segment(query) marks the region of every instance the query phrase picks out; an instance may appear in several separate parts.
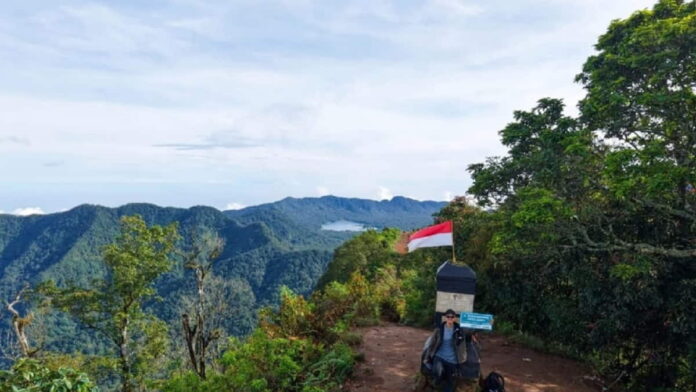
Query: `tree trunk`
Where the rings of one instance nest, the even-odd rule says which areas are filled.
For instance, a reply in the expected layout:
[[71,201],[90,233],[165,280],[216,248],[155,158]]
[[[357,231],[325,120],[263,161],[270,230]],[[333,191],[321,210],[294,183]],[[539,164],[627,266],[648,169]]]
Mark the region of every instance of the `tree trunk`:
[[[204,342],[207,336],[204,336],[205,332],[203,328],[203,319],[202,306],[199,302],[200,308],[197,313],[197,329],[199,332],[197,338],[198,360],[198,365],[199,375],[202,379],[206,378],[205,366],[206,352],[206,348]],[[203,295],[202,288],[199,292],[199,296]],[[199,297],[199,301],[202,302],[202,297]]]
[[207,339],[206,332],[204,329],[204,313],[203,306],[205,294],[204,287],[204,282],[207,270],[202,266],[196,270],[197,279],[198,299],[196,314],[197,329],[198,333],[196,338],[198,359],[198,374],[202,379],[206,379],[205,359],[206,361],[206,347],[205,340]]
[[30,351],[27,338],[25,333],[24,328],[27,322],[27,318],[22,318],[17,316],[13,316],[12,322],[17,339],[19,343],[21,352],[24,357],[30,357]]
[[201,376],[198,366],[197,353],[196,346],[198,327],[191,328],[189,317],[187,314],[182,314],[182,322],[184,333],[184,337],[186,345],[187,350],[189,355],[189,360],[192,366],[194,371],[200,376]]
[[38,350],[32,350],[29,345],[28,339],[26,335],[26,327],[33,321],[33,314],[30,313],[24,317],[21,317],[19,312],[13,307],[21,302],[23,294],[30,288],[26,284],[16,295],[12,302],[7,303],[6,309],[12,313],[12,325],[23,357],[32,357]]
[[119,351],[119,355],[121,364],[122,382],[122,392],[134,392],[131,384],[131,369],[128,356],[129,356],[127,342],[128,344],[128,327],[129,321],[127,316],[121,328],[120,334]]
[[217,236],[212,247],[206,250],[206,259],[209,261],[201,263],[198,259],[204,249],[198,246],[199,245],[207,247],[209,244],[207,242],[194,246],[194,250],[189,256],[189,261],[185,264],[186,268],[192,269],[195,275],[197,292],[197,297],[195,300],[194,320],[191,320],[187,314],[182,314],[182,321],[188,354],[191,366],[200,378],[206,379],[206,368],[207,350],[211,341],[218,337],[212,337],[216,334],[205,328],[209,325],[211,314],[207,313],[204,306],[206,297],[206,278],[212,267],[212,260],[217,258],[222,248],[222,244]]

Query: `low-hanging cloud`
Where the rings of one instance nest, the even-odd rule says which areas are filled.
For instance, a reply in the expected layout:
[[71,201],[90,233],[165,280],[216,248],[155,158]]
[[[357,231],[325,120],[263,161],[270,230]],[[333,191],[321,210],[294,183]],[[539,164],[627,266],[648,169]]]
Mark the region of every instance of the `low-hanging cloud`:
[[12,215],[23,216],[37,215],[41,215],[45,214],[45,213],[42,208],[38,207],[27,207],[23,208],[18,208],[12,211],[11,213]]
[[387,187],[381,186],[378,189],[377,199],[380,200],[391,200],[394,196],[390,189],[387,188]]
[[242,209],[246,207],[246,205],[236,202],[229,202],[231,203],[227,203],[224,209],[225,210],[237,210]]

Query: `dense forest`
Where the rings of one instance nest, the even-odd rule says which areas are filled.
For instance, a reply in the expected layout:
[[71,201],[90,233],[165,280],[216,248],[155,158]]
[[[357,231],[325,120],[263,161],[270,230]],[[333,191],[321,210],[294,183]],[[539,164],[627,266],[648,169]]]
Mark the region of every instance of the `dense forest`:
[[[479,276],[475,311],[495,314],[495,330],[525,337],[528,343],[584,361],[592,367],[609,391],[696,391],[696,117],[696,3],[676,0],[662,0],[652,8],[613,22],[596,45],[597,52],[586,61],[576,79],[586,90],[576,117],[566,113],[562,100],[542,97],[534,108],[514,112],[514,120],[498,133],[508,153],[468,166],[473,180],[469,197],[459,197],[435,213],[435,220],[454,220],[456,259],[471,266]],[[313,293],[292,289],[291,281],[278,282],[279,306],[260,309],[255,329],[244,338],[222,339],[213,293],[216,287],[210,274],[225,252],[215,236],[176,233],[175,226],[161,226],[132,217],[121,220],[121,232],[98,256],[106,272],[91,289],[47,283],[37,288],[37,301],[106,336],[112,355],[80,356],[38,351],[30,338],[10,371],[0,373],[1,391],[38,385],[60,385],[64,390],[93,391],[96,379],[103,389],[183,391],[338,391],[357,359],[353,347],[360,340],[351,328],[375,323],[382,318],[413,325],[429,326],[434,308],[435,268],[452,255],[449,248],[426,249],[403,255],[393,250],[404,234],[398,229],[371,230],[340,245]],[[181,268],[192,272],[194,289],[186,319],[178,323],[162,323],[147,306],[156,296],[152,288],[159,277],[166,273],[178,234],[189,238]],[[13,321],[23,327],[33,322],[19,310]],[[305,269],[301,256],[294,268]]]
[[588,58],[576,79],[587,91],[579,106],[579,117],[565,115],[563,101],[546,98],[531,110],[514,112],[514,121],[500,131],[501,141],[508,149],[508,154],[468,167],[475,182],[470,190],[480,205],[496,209],[486,214],[463,203],[451,205],[440,214],[460,221],[459,253],[479,271],[484,287],[482,305],[524,331],[562,345],[591,361],[602,375],[632,391],[696,391],[696,249],[696,40],[696,3],[661,0],[652,10],[636,12],[627,19],[614,21],[596,45],[597,53]]
[[[203,235],[215,234],[225,244],[213,268],[218,290],[228,298],[230,316],[225,319],[224,332],[237,336],[247,335],[256,325],[256,311],[263,306],[278,303],[280,286],[285,286],[300,294],[310,294],[331,258],[331,251],[356,232],[335,232],[323,230],[311,220],[286,208],[286,204],[300,203],[309,216],[319,211],[327,221],[352,219],[366,226],[395,226],[407,229],[427,224],[431,219],[431,215],[445,204],[441,202],[423,202],[400,198],[382,202],[331,197],[301,199],[290,199],[242,210],[222,212],[209,207],[165,208],[147,204],[131,204],[117,208],[83,205],[62,213],[24,217],[0,214],[0,297],[5,303],[15,297],[25,284],[35,286],[43,281],[53,280],[58,287],[87,287],[108,273],[102,261],[102,248],[114,240],[119,232],[119,221],[123,216],[139,215],[150,225],[166,225],[177,221],[180,238],[172,258],[172,267],[158,276],[154,284],[158,296],[144,304],[145,309],[170,324],[178,324],[183,299],[195,292],[195,283],[185,265],[183,254],[191,251],[194,239]],[[69,315],[49,309],[34,313],[36,327],[41,326],[41,344],[45,350],[68,353],[78,351],[88,355],[104,353],[109,347],[104,340]],[[12,334],[8,318],[3,317],[0,327],[3,350]],[[390,218],[384,219],[387,215],[380,209],[388,209]],[[17,305],[23,311],[24,302]]]

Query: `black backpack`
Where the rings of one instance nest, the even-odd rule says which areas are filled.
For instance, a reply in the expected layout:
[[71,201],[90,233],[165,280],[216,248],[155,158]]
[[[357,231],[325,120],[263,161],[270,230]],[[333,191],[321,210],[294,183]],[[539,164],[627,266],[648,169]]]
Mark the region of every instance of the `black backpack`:
[[496,372],[490,372],[485,379],[483,388],[481,392],[505,392],[505,381],[503,376]]

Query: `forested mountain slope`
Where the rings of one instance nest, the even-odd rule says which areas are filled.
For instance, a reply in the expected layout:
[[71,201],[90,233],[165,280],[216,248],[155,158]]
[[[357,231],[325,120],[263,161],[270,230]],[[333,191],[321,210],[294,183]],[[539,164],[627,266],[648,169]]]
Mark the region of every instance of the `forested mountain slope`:
[[[279,286],[287,286],[295,292],[305,294],[311,292],[330,259],[333,248],[355,233],[320,231],[320,219],[331,221],[349,218],[372,225],[385,226],[400,221],[410,225],[402,228],[428,224],[432,215],[444,203],[422,202],[399,198],[391,202],[374,202],[365,200],[329,197],[318,199],[288,199],[274,204],[223,213],[211,207],[168,208],[147,204],[130,204],[117,208],[83,205],[62,213],[21,217],[0,214],[0,298],[7,300],[26,282],[32,284],[51,279],[61,286],[72,284],[85,287],[91,280],[105,274],[100,252],[103,246],[113,241],[119,230],[119,218],[137,213],[149,224],[164,225],[178,221],[180,232],[186,240],[193,231],[213,231],[221,237],[227,245],[216,264],[215,273],[227,282],[236,311],[228,326],[231,333],[244,334],[253,327],[255,310],[260,306],[277,303]],[[153,306],[157,315],[171,322],[178,317],[178,302],[182,294],[193,291],[193,281],[180,262],[159,280],[157,287],[163,302]],[[72,349],[74,337],[66,336],[65,332],[75,333],[76,326],[63,315],[54,315],[50,322],[60,323],[62,328],[50,328],[49,346],[66,350]],[[1,322],[0,329],[8,328],[7,322]]]
[[407,230],[419,227],[430,222],[422,220],[424,216],[430,216],[445,206],[446,202],[428,201],[419,201],[403,197],[397,196],[389,200],[378,201],[352,198],[344,198],[333,196],[324,196],[317,198],[286,198],[277,202],[236,210],[225,211],[225,215],[245,221],[254,220],[263,213],[272,213],[284,216],[293,222],[312,230],[319,230],[322,225],[333,221],[344,220],[351,221],[375,228],[394,227]]

